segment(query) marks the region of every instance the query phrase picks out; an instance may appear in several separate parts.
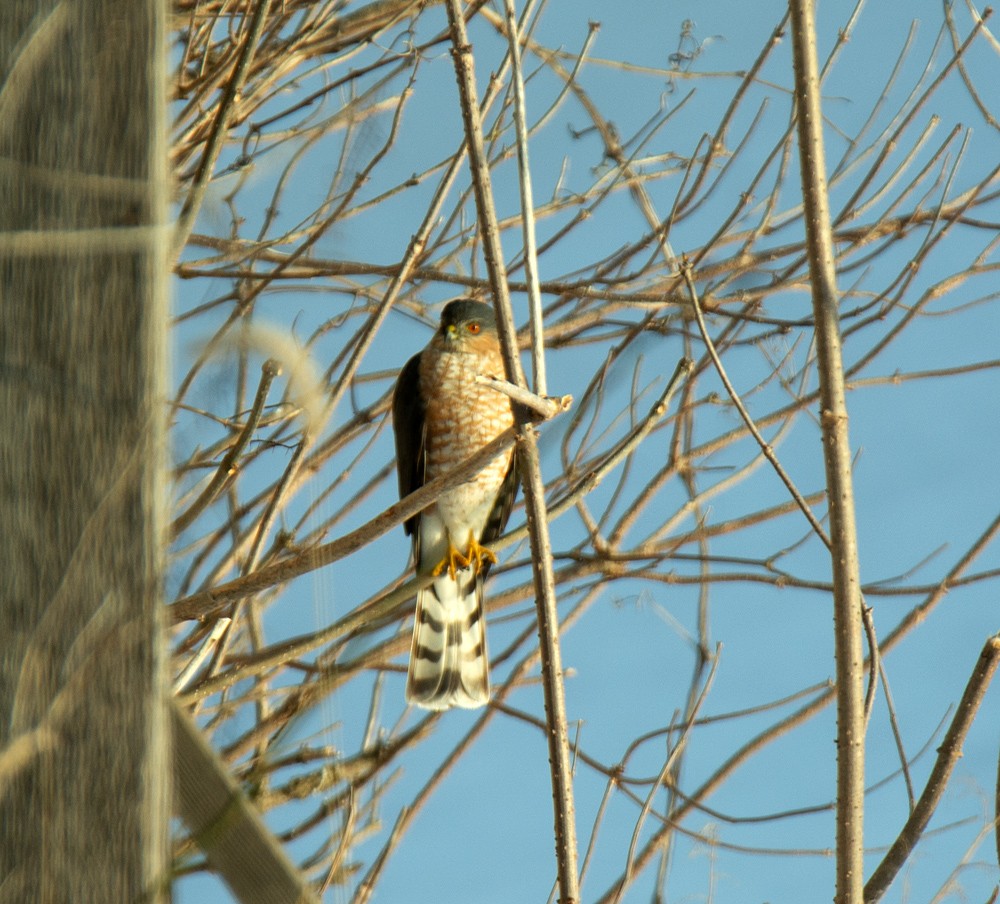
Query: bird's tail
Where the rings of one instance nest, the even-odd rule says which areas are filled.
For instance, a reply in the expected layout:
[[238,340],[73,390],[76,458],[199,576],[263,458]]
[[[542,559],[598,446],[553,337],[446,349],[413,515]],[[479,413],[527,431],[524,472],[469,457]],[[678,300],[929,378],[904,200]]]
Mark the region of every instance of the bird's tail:
[[470,568],[459,570],[453,579],[446,572],[417,594],[416,613],[406,687],[406,698],[409,703],[431,710],[443,710],[451,707],[478,708],[488,703],[490,692],[489,671],[483,611],[483,579]]

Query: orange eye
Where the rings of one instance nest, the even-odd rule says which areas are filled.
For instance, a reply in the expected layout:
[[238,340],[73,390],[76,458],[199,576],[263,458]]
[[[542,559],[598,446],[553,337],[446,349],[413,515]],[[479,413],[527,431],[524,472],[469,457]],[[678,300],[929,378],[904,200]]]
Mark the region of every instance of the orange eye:
[[481,326],[479,322],[470,322],[467,326],[468,331],[472,334],[478,334],[481,330]]

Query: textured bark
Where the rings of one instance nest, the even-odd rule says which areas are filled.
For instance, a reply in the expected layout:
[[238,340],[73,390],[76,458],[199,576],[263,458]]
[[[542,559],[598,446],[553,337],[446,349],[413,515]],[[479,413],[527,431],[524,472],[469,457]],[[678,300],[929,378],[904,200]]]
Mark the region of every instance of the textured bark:
[[166,845],[170,797],[161,622],[164,356],[166,320],[164,84],[163,11],[160,0],[99,0],[58,4],[41,0],[7,0],[0,22],[0,522],[0,793],[0,901],[158,901],[169,897]]

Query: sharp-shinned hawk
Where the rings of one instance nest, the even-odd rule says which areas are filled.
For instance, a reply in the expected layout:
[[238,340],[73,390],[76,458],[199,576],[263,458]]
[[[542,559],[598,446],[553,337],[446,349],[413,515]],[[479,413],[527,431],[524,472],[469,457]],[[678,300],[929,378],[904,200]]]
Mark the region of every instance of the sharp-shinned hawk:
[[[407,702],[438,711],[454,706],[473,708],[487,704],[490,695],[489,670],[483,609],[483,583],[496,556],[486,547],[504,531],[518,489],[512,448],[496,457],[472,479],[443,493],[435,502],[404,524],[411,538],[417,575],[435,575],[435,581],[418,593],[406,688]],[[514,423],[509,397],[475,381],[478,374],[502,378],[504,373],[493,308],[484,302],[462,299],[446,304],[439,329],[425,349],[405,364],[395,386],[392,411],[400,495],[404,497],[439,475],[447,474]]]

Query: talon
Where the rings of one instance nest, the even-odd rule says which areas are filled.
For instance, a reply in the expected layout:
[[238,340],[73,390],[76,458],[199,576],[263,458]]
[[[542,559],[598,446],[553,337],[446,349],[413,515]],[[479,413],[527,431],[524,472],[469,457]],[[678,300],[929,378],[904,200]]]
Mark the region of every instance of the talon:
[[432,571],[432,576],[436,577],[447,571],[450,578],[454,581],[458,570],[473,566],[475,574],[481,573],[484,569],[484,563],[497,564],[497,557],[488,547],[482,546],[470,533],[468,551],[464,555],[449,541],[448,551],[443,559]]
[[474,537],[470,536],[469,548],[467,555],[469,564],[475,563],[475,572],[478,574],[483,571],[483,563],[497,564],[497,557],[489,548],[481,545]]
[[470,559],[463,555],[449,540],[448,550],[445,556],[442,560],[432,571],[432,575],[436,577],[440,575],[446,570],[453,581],[459,569],[467,567],[470,563]]

